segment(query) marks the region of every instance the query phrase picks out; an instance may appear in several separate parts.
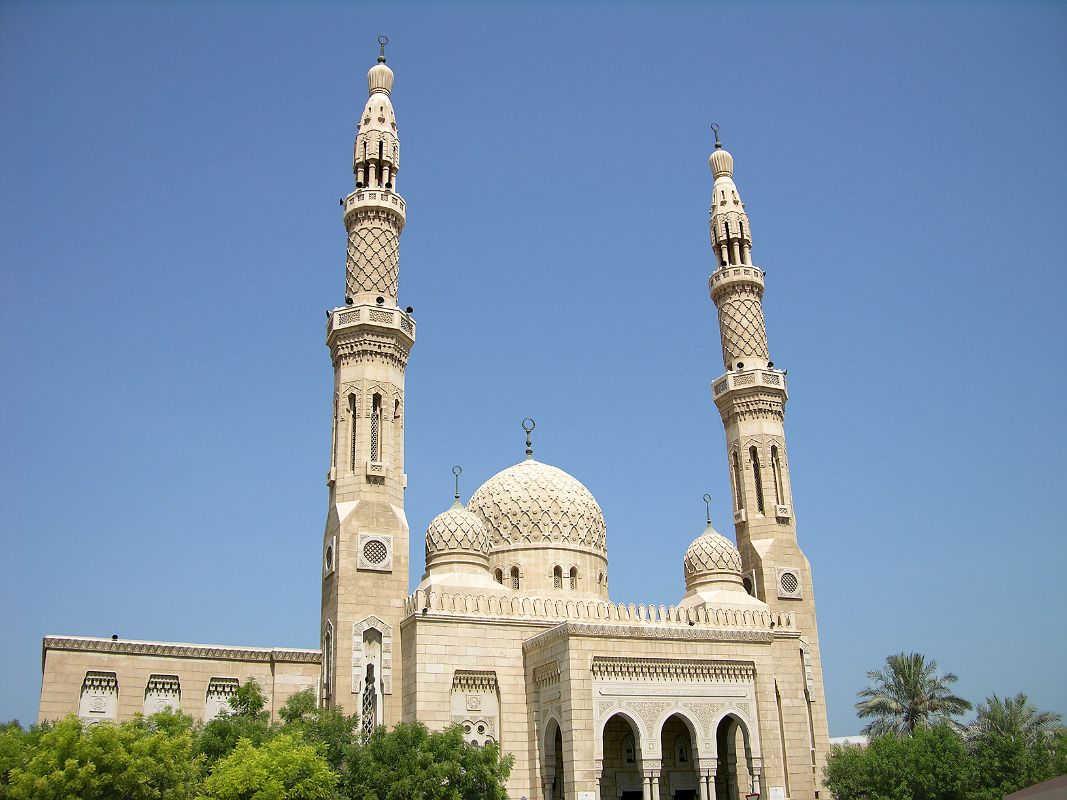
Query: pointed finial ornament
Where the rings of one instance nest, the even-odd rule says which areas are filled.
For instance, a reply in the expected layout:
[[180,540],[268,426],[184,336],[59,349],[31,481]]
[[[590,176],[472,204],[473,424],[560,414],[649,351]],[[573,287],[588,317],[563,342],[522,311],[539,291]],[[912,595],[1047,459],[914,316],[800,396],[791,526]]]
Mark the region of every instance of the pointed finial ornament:
[[713,132],[715,140],[715,149],[722,149],[722,143],[720,142],[718,133],[719,131],[719,125],[716,123],[711,123],[711,129]]
[[452,467],[452,475],[456,475],[456,497],[452,499],[452,509],[459,509],[463,508],[463,504],[460,500],[460,476],[463,475],[463,468],[458,464]]
[[533,454],[531,433],[537,427],[535,421],[531,418],[523,418],[522,427],[526,434],[526,455],[527,459],[532,459]]
[[706,505],[707,515],[706,519],[709,526],[711,525],[710,504],[712,499],[710,494],[706,493],[703,496]]
[[380,35],[377,39],[380,46],[380,53],[377,59],[377,63],[386,63],[385,51],[385,47],[389,42],[388,36]]

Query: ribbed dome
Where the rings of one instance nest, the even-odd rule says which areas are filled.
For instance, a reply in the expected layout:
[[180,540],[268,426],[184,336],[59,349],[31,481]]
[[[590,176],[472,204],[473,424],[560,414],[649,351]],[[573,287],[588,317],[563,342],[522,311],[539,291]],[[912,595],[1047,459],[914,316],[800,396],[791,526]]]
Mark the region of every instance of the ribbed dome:
[[740,577],[742,570],[742,563],[740,554],[734,543],[716,531],[710,523],[703,533],[687,549],[683,563],[687,588],[695,581],[719,573],[726,573]]
[[513,544],[549,543],[555,545],[584,547],[606,555],[606,530],[602,512],[594,497],[583,484],[562,470],[530,458],[491,477],[475,492],[468,504],[468,509],[484,522],[494,548],[505,548]]
[[709,159],[709,164],[715,178],[722,176],[732,176],[733,172],[733,159],[731,154],[727,151],[723,149],[715,149]]
[[367,76],[369,92],[373,94],[376,91],[381,91],[389,94],[393,88],[394,74],[392,70],[383,62],[378,62],[369,71]]
[[490,548],[490,540],[485,527],[479,518],[465,509],[457,500],[452,507],[435,517],[428,526],[425,541],[426,556],[428,560],[438,554],[449,552],[466,552],[487,558]]

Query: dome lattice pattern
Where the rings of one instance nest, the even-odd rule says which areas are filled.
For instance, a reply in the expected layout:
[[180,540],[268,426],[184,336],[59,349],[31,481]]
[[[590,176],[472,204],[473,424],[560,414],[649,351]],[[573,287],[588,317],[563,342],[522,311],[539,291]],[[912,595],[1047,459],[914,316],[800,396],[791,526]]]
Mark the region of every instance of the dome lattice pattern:
[[693,575],[703,572],[731,572],[739,575],[742,571],[742,563],[739,551],[731,541],[712,529],[704,533],[691,544],[684,557],[684,573],[687,580]]
[[456,506],[440,514],[432,520],[427,529],[425,543],[427,557],[443,552],[452,551],[466,551],[488,555],[490,548],[489,536],[481,520],[461,506]]
[[606,555],[606,530],[602,512],[594,497],[583,484],[562,470],[532,459],[528,459],[493,476],[476,491],[468,504],[468,509],[483,520],[495,548],[505,548],[513,544],[549,543],[585,547]]

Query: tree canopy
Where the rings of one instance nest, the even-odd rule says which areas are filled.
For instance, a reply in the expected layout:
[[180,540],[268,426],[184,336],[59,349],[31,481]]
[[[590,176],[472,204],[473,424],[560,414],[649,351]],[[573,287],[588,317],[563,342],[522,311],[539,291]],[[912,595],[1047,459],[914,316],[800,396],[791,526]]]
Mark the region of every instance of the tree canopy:
[[913,733],[917,728],[952,722],[951,718],[971,709],[971,703],[953,694],[949,687],[959,679],[952,673],[936,675],[937,663],[918,653],[901,653],[887,657],[883,670],[867,672],[867,677],[875,684],[858,692],[861,701],[856,706],[859,717],[873,719],[862,729],[865,734],[879,735],[893,732],[907,734]]
[[999,800],[1005,795],[1067,772],[1067,731],[1060,727],[1061,715],[1041,711],[1021,693],[1003,700],[995,694],[977,707],[975,719],[968,725],[960,725],[951,718],[971,705],[947,689],[957,678],[953,675],[936,676],[936,662],[914,653],[888,657],[885,670],[867,673],[875,685],[860,691],[859,715],[874,718],[865,730],[873,735],[868,747],[834,746],[825,767],[825,782],[836,800]]
[[311,690],[291,696],[279,711],[280,723],[270,723],[262,690],[251,680],[235,691],[228,712],[203,725],[186,715],[169,711],[120,723],[85,724],[74,716],[24,730],[16,724],[0,725],[0,800],[108,800],[119,797],[129,800],[447,800],[507,800],[504,786],[513,762],[494,745],[482,749],[465,742],[459,727],[432,733],[420,724],[397,726],[392,732],[380,727],[369,736],[360,735],[357,718],[333,709],[321,709]]

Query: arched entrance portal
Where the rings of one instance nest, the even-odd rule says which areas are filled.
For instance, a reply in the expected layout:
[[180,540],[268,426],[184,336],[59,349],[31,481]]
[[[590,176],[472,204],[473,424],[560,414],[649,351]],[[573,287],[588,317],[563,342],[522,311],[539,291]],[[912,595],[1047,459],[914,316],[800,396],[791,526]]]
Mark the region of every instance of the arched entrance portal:
[[697,743],[693,727],[682,717],[675,713],[665,721],[661,729],[662,774],[660,778],[661,798],[676,800],[700,800]]
[[565,779],[563,754],[562,733],[558,722],[553,719],[549,721],[545,735],[544,747],[543,794],[544,800],[565,800]]
[[749,733],[743,721],[732,715],[727,715],[720,722],[716,729],[717,769],[715,779],[715,800],[744,800],[746,794],[753,790],[753,782],[750,762],[751,752],[748,739]]
[[643,800],[642,784],[640,738],[637,725],[622,714],[616,714],[607,721],[603,730],[603,764],[600,779],[600,800]]

